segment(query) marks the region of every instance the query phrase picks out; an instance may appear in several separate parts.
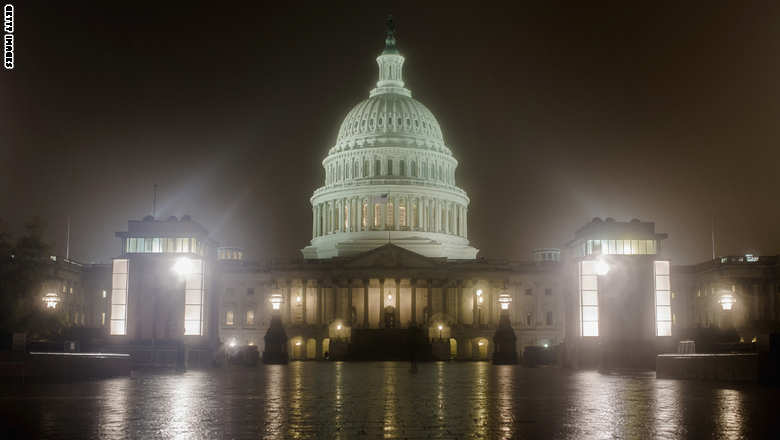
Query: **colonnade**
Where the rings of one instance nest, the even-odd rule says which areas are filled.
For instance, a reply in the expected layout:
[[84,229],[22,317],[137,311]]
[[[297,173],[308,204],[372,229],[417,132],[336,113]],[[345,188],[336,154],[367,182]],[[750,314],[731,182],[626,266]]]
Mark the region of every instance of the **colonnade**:
[[314,238],[332,234],[345,232],[403,230],[442,233],[467,238],[467,220],[468,208],[464,205],[444,199],[404,194],[390,194],[362,196],[335,199],[315,205],[312,210],[313,226],[312,234]]
[[[320,279],[297,279],[277,280],[273,293],[281,294],[284,300],[281,312],[283,324],[290,326],[307,325],[321,326],[338,322],[349,328],[384,328],[388,326],[405,328],[413,324],[424,326],[439,323],[449,326],[483,327],[496,325],[499,319],[498,294],[500,290],[489,283],[460,280],[411,279],[407,278],[364,278],[360,279],[326,280]],[[477,290],[484,299],[478,299]]]

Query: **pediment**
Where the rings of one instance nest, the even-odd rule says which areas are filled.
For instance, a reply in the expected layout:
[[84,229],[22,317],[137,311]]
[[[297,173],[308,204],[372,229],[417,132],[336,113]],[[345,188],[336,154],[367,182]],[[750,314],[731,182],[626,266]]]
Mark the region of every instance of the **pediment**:
[[438,266],[441,262],[439,258],[429,258],[393,244],[386,244],[377,248],[351,258],[344,265],[345,268],[433,268]]

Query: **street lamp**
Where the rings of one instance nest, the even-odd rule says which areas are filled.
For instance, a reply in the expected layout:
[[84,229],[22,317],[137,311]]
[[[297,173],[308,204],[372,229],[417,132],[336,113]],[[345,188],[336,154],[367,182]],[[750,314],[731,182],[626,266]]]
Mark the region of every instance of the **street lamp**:
[[609,272],[610,268],[609,264],[603,260],[600,259],[596,261],[595,267],[595,271],[597,275],[602,276],[606,275]]
[[269,302],[271,303],[273,312],[274,311],[279,311],[280,309],[281,303],[283,302],[283,298],[281,294],[272,294],[270,298],[269,297]]
[[482,289],[478,289],[476,292],[477,299],[477,303],[480,305],[483,303],[484,299],[482,296],[483,292]]
[[498,301],[500,305],[501,310],[504,311],[508,311],[509,309],[510,304],[512,301],[512,299],[510,295],[505,293],[503,293],[499,295]]
[[719,302],[723,311],[728,311],[732,310],[733,306],[736,302],[736,298],[730,294],[725,294],[720,297]]
[[46,308],[55,309],[60,300],[59,301],[59,296],[55,293],[47,293],[42,299],[46,306]]
[[172,267],[171,270],[180,276],[186,276],[192,273],[194,265],[192,260],[186,257],[179,257],[176,261]]
[[442,335],[443,325],[439,324],[437,328],[438,328],[439,334],[439,339],[442,340]]

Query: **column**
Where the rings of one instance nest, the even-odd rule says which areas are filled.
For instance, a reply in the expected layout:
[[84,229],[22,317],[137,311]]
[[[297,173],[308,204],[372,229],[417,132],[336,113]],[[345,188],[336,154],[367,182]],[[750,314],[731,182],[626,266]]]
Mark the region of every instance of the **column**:
[[464,212],[463,229],[463,236],[466,237],[467,237],[467,220],[468,210],[465,206],[464,208]]
[[394,200],[393,209],[394,211],[393,216],[394,214],[393,230],[400,230],[400,201],[401,197],[397,195],[395,197],[394,195]]
[[482,303],[487,306],[487,324],[491,325],[494,323],[493,310],[493,306],[494,300],[493,296],[494,294],[494,290],[492,284],[489,284],[487,288],[487,296],[485,302],[486,303]]
[[307,280],[302,278],[302,286],[301,290],[302,302],[302,321],[305,326],[307,323]]
[[384,319],[383,321],[385,303],[384,292],[384,285],[385,281],[384,277],[379,279],[380,287],[380,296],[379,309],[380,307],[379,314],[379,328],[384,328]]
[[331,281],[330,285],[332,294],[333,316],[334,320],[338,319],[340,318],[339,314],[338,287],[338,282],[332,283]]
[[335,228],[337,232],[343,232],[343,201],[338,199],[335,203],[336,210],[335,208],[336,216],[335,214],[336,224],[336,228]]
[[419,226],[420,230],[427,232],[427,217],[426,213],[427,211],[426,207],[427,201],[425,197],[421,197],[419,200],[418,208],[421,221],[420,220]]
[[288,324],[292,325],[293,321],[293,316],[292,311],[293,307],[291,293],[291,280],[287,280],[289,281],[286,281],[286,298],[288,317]]
[[317,222],[316,221],[316,206],[312,206],[312,237],[316,239],[317,234],[316,227]]
[[416,324],[417,322],[416,311],[416,282],[415,278],[410,280],[411,286],[411,319],[412,323]]
[[317,323],[321,325],[324,323],[324,310],[323,297],[323,293],[320,280],[316,280],[317,304]]
[[480,317],[476,295],[476,289],[478,289],[475,284],[471,290],[475,290],[474,291],[472,295],[472,301],[473,305],[472,308],[473,312],[472,325],[474,327],[478,327],[479,325],[479,319]]
[[426,318],[426,324],[430,324],[431,318],[433,314],[432,302],[433,290],[433,280],[429,278],[428,283],[427,306],[428,312]]
[[351,327],[353,323],[352,320],[352,299],[353,291],[352,284],[351,280],[348,280],[348,286],[347,291],[348,295],[347,304],[347,321],[349,326]]
[[461,310],[463,302],[463,280],[458,280],[457,283],[456,304],[455,307],[455,320],[456,324],[462,324]]
[[368,291],[370,283],[370,279],[363,279],[363,288],[364,300],[363,304],[364,308],[363,325],[364,329],[369,327],[368,311],[369,313],[368,300]]
[[395,280],[395,301],[396,305],[395,310],[395,320],[397,328],[401,328],[400,318],[401,300],[400,289],[400,285],[401,279],[397,278]]
[[373,227],[374,223],[374,199],[371,195],[367,199],[367,205],[368,203],[367,212],[368,218],[367,225],[367,229],[369,230]]

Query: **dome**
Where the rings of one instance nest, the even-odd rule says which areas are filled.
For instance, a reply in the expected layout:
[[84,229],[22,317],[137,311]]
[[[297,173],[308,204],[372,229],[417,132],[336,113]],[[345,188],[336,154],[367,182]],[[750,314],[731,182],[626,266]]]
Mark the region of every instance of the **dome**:
[[445,146],[441,130],[437,120],[429,109],[417,100],[405,95],[389,93],[380,93],[359,103],[349,112],[341,125],[335,146],[330,150],[331,154],[352,149],[372,146],[389,142],[393,142],[402,146],[436,151],[451,155],[450,150]]
[[470,198],[456,185],[455,173],[458,163],[445,143],[437,120],[428,108],[412,97],[402,78],[404,58],[395,46],[394,29],[388,29],[385,49],[376,59],[379,70],[379,79],[367,98],[356,105],[348,112],[340,127],[336,141],[322,162],[325,173],[325,185],[315,190],[311,198],[313,224],[311,245],[301,250],[305,259],[319,259],[355,255],[383,245],[389,242],[428,257],[456,259],[475,259],[478,251],[467,241],[467,211]]

